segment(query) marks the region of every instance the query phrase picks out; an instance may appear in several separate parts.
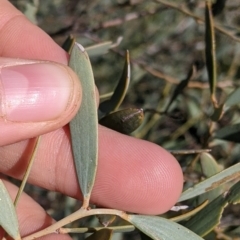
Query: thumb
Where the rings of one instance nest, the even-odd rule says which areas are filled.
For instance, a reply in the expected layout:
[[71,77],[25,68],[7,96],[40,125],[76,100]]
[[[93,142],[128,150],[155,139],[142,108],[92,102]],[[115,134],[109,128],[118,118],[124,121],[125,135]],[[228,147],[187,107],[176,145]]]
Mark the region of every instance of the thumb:
[[24,60],[4,58],[0,58],[0,130],[1,134],[0,141],[0,146],[12,143],[25,139],[31,138],[54,130],[64,125],[70,121],[76,113],[81,103],[81,88],[79,80],[75,73],[67,66],[47,61],[40,61]]

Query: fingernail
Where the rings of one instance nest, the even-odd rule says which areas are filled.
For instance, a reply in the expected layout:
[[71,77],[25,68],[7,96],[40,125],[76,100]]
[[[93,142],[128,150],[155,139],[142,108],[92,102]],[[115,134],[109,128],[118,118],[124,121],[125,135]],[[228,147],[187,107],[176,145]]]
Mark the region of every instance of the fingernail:
[[54,120],[64,112],[69,102],[73,86],[71,76],[63,66],[52,63],[36,63],[32,64],[19,65],[7,67],[0,69],[0,117],[4,117],[6,120],[20,122],[37,122]]

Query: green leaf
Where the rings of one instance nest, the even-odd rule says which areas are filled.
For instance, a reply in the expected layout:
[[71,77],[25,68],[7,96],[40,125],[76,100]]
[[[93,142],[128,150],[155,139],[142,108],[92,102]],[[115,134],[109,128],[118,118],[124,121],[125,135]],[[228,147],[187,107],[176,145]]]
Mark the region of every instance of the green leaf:
[[221,171],[220,167],[217,162],[210,153],[201,153],[200,156],[200,161],[202,169],[203,174],[207,177],[211,177],[213,175]]
[[183,225],[196,233],[201,236],[205,236],[208,233],[216,226],[219,224],[224,208],[229,204],[233,203],[234,204],[238,203],[240,199],[240,181],[233,186],[232,186],[228,192],[226,192],[218,197],[210,203],[197,214],[185,223]]
[[221,139],[238,143],[240,143],[240,124],[234,124],[236,125],[227,126],[221,129],[216,131],[214,137],[217,138]]
[[99,109],[104,113],[107,114],[118,109],[122,102],[125,96],[126,95],[130,80],[130,62],[129,53],[130,52],[126,51],[125,59],[125,63],[123,71],[117,86],[111,98],[103,102],[99,105]]
[[228,203],[235,204],[239,204],[240,202],[240,181],[239,181],[231,187],[229,191],[225,192],[224,197],[225,198],[227,199]]
[[69,35],[67,39],[66,39],[62,45],[62,48],[67,52],[70,54],[74,45],[75,41],[75,38],[71,35]]
[[201,236],[205,236],[208,233],[219,223],[226,201],[222,196],[220,196],[214,200],[209,204],[202,210],[185,223],[183,225],[196,233]]
[[197,66],[193,65],[188,73],[187,77],[178,84],[174,90],[174,91],[170,100],[164,112],[167,112],[169,108],[173,102],[183,91],[187,86],[189,82],[190,81],[195,77],[196,73],[196,67]]
[[239,177],[240,173],[240,163],[238,163],[222,171],[203,181],[190,188],[183,192],[178,201],[179,202],[184,201],[191,198],[198,196],[202,194],[218,187],[225,183],[226,183]]
[[186,228],[178,224],[167,219],[155,216],[137,215],[129,215],[128,220],[130,222],[141,231],[144,233],[148,236],[155,240],[181,240],[185,239],[198,240],[202,240],[202,238],[198,236],[194,233],[190,231]]
[[75,43],[70,57],[69,66],[74,70],[81,81],[82,91],[82,101],[80,109],[74,119],[70,123],[70,128],[72,143],[72,147],[75,164],[78,178],[79,182],[84,198],[84,200],[89,201],[90,195],[94,184],[97,166],[98,154],[98,133],[97,110],[95,88],[94,79],[90,62],[89,58],[84,48],[79,44]]
[[19,231],[17,215],[12,201],[10,196],[3,183],[1,179],[0,182],[0,225],[13,239],[17,240],[21,239]]
[[40,3],[39,0],[34,0],[36,1],[32,1],[26,2],[24,14],[34,25],[38,25],[37,15],[39,8]]
[[90,237],[84,238],[87,240],[110,240],[112,239],[112,235],[113,231],[109,229],[105,228],[107,229],[102,229],[96,232],[89,236]]
[[208,75],[210,88],[211,96],[213,102],[216,102],[215,96],[216,84],[216,74],[217,76],[216,69],[216,64],[215,45],[215,44],[214,23],[211,8],[211,1],[208,0],[204,2],[206,3],[205,10],[205,25],[206,23],[205,29],[206,27],[205,36],[205,50],[206,60],[206,64]]
[[216,122],[220,120],[223,114],[223,112],[224,104],[222,104],[218,106],[214,106],[214,111],[211,117],[211,120],[215,122]]
[[238,88],[235,90],[230,94],[225,102],[225,105],[229,107],[236,105],[240,103],[240,88]]
[[106,42],[105,42],[93,45],[93,46],[86,47],[85,49],[87,52],[90,58],[91,57],[96,56],[100,56],[108,52],[108,51],[111,47],[112,46],[112,42],[110,41]]
[[101,119],[100,119],[99,123],[102,125],[114,130],[120,132],[120,133],[129,134],[138,128],[141,124],[143,120],[143,111],[144,110],[140,109],[129,108],[112,113]]
[[192,210],[177,216],[170,219],[171,221],[178,222],[183,220],[188,219],[194,215],[207,205],[209,201],[207,199],[206,201],[202,203],[198,206]]
[[[208,178],[216,174],[221,171],[220,167],[217,162],[210,153],[202,153],[200,156],[200,165],[201,163],[202,172],[206,178]],[[211,201],[220,195],[222,187],[221,189],[221,186],[199,196],[197,200],[198,203],[201,203],[207,200]]]

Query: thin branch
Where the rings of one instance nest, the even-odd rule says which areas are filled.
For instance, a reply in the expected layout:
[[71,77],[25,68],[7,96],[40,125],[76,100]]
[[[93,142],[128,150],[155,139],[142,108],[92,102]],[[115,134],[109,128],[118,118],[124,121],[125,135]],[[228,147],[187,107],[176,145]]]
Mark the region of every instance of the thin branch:
[[191,150],[188,149],[184,150],[169,150],[167,151],[174,155],[186,155],[193,154],[197,154],[205,152],[211,152],[211,149],[195,149]]
[[[146,64],[141,62],[136,59],[132,59],[130,58],[131,65],[132,64],[134,64],[138,66],[153,76],[154,76],[165,81],[176,85],[180,83],[181,82],[177,79],[173,77],[158,70],[151,67]],[[191,83],[190,81],[187,87],[191,88],[208,89],[209,87],[209,83],[205,83],[198,81],[192,81]],[[233,83],[231,79],[223,81],[220,81],[217,83],[217,87],[220,88],[233,87]],[[88,38],[97,43],[101,43],[102,41],[98,38],[97,38],[87,33],[83,35],[87,38]],[[123,53],[116,49],[110,49],[110,51],[111,51],[123,57],[124,57],[124,53]]]
[[112,232],[118,232],[116,233],[125,232],[130,232],[135,230],[136,228],[132,225],[126,225],[122,226],[112,226],[105,228],[107,227],[98,227],[92,228],[94,227],[76,228],[62,228],[58,231],[62,234],[75,233],[93,233],[100,230],[104,228],[105,229],[109,229],[114,231]]
[[[162,4],[167,7],[178,10],[180,12],[186,15],[191,17],[196,20],[197,23],[205,23],[205,20],[197,15],[196,15],[191,12],[182,4],[178,4],[172,3],[168,1],[162,0],[152,0],[155,2]],[[240,38],[237,37],[229,31],[222,27],[218,24],[215,24],[214,28],[221,33],[238,42],[240,42]]]
[[[136,61],[132,60],[131,62],[135,63],[136,64],[150,74],[152,74],[151,75],[164,80],[167,82],[174,84],[179,84],[180,82],[180,81],[173,77],[158,70],[152,68],[148,66],[141,63],[136,63]],[[191,88],[208,89],[209,87],[209,83],[205,83],[198,81],[191,81],[193,82],[189,82],[187,87]],[[217,83],[217,87],[221,88],[232,87],[233,87],[233,83],[231,80],[227,80],[225,81],[221,81]]]
[[123,219],[127,220],[128,216],[125,212],[119,210],[111,209],[86,209],[82,208],[62,219],[50,226],[38,232],[32,234],[26,237],[22,238],[22,240],[31,240],[36,239],[43,236],[53,233],[60,234],[62,230],[60,229],[64,226],[68,224],[81,218],[94,215],[105,214],[115,215],[120,217]]
[[109,20],[104,22],[100,22],[98,26],[96,28],[92,29],[90,29],[90,32],[95,31],[97,31],[101,29],[104,29],[121,25],[127,22],[139,19],[140,18],[141,18],[153,15],[163,10],[163,7],[159,7],[159,8],[148,10],[149,11],[135,12],[128,13],[122,18],[117,18]]

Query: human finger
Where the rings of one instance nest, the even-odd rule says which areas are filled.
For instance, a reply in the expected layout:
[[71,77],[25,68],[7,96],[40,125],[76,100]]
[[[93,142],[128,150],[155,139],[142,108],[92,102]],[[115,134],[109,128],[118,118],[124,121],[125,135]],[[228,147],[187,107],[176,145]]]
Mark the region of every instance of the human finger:
[[[45,210],[30,197],[27,194],[23,193],[20,197],[18,204],[16,208],[19,226],[20,233],[21,237],[23,237],[31,234],[46,228],[47,227],[51,225],[55,222],[45,211]],[[14,199],[17,193],[18,189],[15,185],[12,184],[7,181],[3,181],[5,186],[6,187],[8,192],[14,201]],[[55,240],[56,238],[56,234],[50,234],[40,238],[38,239],[45,240]],[[71,240],[70,236],[65,234],[66,235],[59,234],[56,239],[63,240]],[[0,230],[0,238],[1,240],[5,232],[1,231]]]
[[0,146],[41,135],[54,130],[67,124],[77,112],[81,102],[81,88],[79,80],[75,73],[68,66],[47,61],[41,61],[25,60],[5,58],[0,58],[0,129],[1,135],[0,142]]
[[[148,214],[159,214],[165,212],[175,204],[181,192],[183,184],[183,178],[180,166],[174,158],[165,150],[155,144],[123,135],[103,127],[99,127],[99,161],[95,185],[93,191],[91,201],[98,205],[133,212]],[[56,131],[43,135],[29,179],[30,183],[55,191],[59,191],[67,195],[77,198],[81,198],[81,194],[78,185],[71,150],[69,129],[66,127]],[[27,165],[33,146],[31,141],[23,141],[18,143],[2,147],[0,153],[0,159],[5,163],[0,165],[0,171],[8,175],[21,179]]]
[[46,60],[58,62],[66,65],[68,61],[68,54],[59,46],[42,30],[33,24],[19,11],[7,0],[0,0],[0,20],[1,18],[0,27],[0,56],[3,56],[13,58],[31,59]]
[[[173,157],[163,149],[153,144],[126,136],[101,127],[99,128],[99,165],[95,188],[94,188],[92,200],[98,204],[141,213],[155,214],[167,211],[177,200],[182,188],[183,180],[181,168]],[[40,148],[38,158],[34,167],[30,180],[35,183],[53,190],[58,190],[70,195],[80,197],[71,152],[68,128],[66,127],[45,135]],[[67,57],[63,50],[59,47],[40,29],[33,25],[6,1],[0,0],[1,3],[10,8],[11,14],[8,14],[9,18],[8,22],[0,31],[0,51],[6,56],[21,56],[22,53],[26,58],[42,59],[47,59],[67,63]],[[1,169],[11,175],[21,177],[25,162],[30,152],[31,147],[26,140],[22,142],[11,146],[4,147],[0,152],[1,156],[8,159],[12,156],[11,161],[5,162]],[[15,38],[23,37],[28,43],[30,52],[22,41],[19,47],[15,49],[16,40],[11,38],[12,35]],[[44,42],[42,47],[35,49],[37,38]],[[28,38],[23,35],[30,31],[35,33]],[[24,25],[24,30],[19,31],[17,28]],[[16,18],[19,23],[15,23],[14,17]],[[37,178],[33,175],[38,171]],[[3,11],[1,16],[5,17]]]

